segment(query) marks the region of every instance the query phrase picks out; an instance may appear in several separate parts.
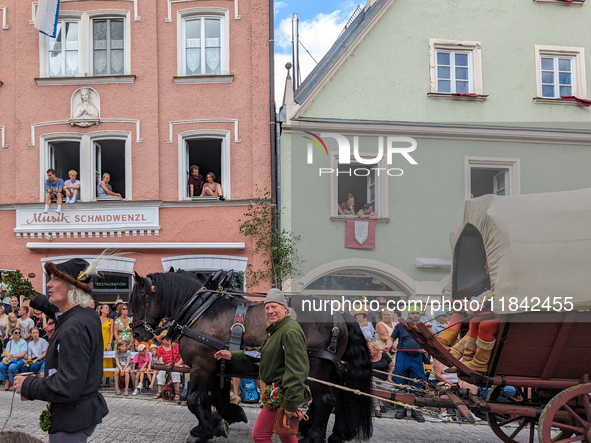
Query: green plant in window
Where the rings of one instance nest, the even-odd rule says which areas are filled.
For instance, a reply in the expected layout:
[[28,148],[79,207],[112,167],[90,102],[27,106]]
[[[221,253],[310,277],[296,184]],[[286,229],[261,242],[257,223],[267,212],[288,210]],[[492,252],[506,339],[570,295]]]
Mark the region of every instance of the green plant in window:
[[265,188],[262,192],[257,187],[258,198],[248,207],[248,211],[244,214],[245,218],[240,220],[239,230],[241,234],[252,239],[254,243],[254,254],[264,257],[262,266],[255,270],[250,263],[246,273],[250,285],[254,286],[263,282],[270,282],[273,287],[280,287],[283,282],[290,278],[299,277],[299,266],[302,262],[298,255],[297,245],[302,238],[287,230],[278,228],[280,213],[269,189]]

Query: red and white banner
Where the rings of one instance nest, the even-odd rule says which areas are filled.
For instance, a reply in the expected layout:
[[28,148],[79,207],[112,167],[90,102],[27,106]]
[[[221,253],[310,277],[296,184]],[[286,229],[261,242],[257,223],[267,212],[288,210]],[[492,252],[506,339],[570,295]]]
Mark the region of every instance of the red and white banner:
[[345,246],[346,248],[367,249],[375,249],[375,227],[376,223],[375,221],[355,220],[347,220]]

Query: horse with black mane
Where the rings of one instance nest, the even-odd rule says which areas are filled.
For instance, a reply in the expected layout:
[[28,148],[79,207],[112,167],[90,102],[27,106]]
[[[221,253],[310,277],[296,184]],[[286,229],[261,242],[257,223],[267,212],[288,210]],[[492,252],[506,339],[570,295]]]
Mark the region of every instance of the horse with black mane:
[[[203,282],[195,277],[172,272],[150,274],[143,279],[136,273],[130,303],[134,316],[133,328],[134,338],[141,341],[151,339],[154,332],[159,332],[158,325],[162,319],[167,318],[168,336],[176,336],[183,361],[191,368],[187,399],[187,405],[200,423],[190,431],[187,443],[202,443],[216,436],[228,437],[228,424],[248,421],[241,406],[231,404],[229,400],[230,384],[226,377],[258,378],[258,366],[253,364],[248,366],[219,362],[213,356],[217,350],[227,349],[231,338],[231,330],[238,322],[237,307],[249,306],[242,324],[241,347],[257,347],[265,340],[267,323],[263,305],[247,301],[244,293],[228,292],[223,287],[232,281],[232,274],[219,271]],[[371,365],[367,343],[356,322],[349,314],[302,311],[302,297],[292,297],[291,305],[306,336],[310,359],[310,377],[344,385],[369,394],[371,381]],[[372,407],[369,398],[317,383],[309,382],[313,400],[308,413],[310,420],[300,424],[300,431],[308,443],[324,443],[329,416],[334,409],[336,420],[328,443],[338,443],[354,439],[369,439],[372,433]],[[189,306],[199,306],[191,316]],[[216,408],[217,414],[212,413],[212,407]],[[346,362],[345,370],[340,360]]]

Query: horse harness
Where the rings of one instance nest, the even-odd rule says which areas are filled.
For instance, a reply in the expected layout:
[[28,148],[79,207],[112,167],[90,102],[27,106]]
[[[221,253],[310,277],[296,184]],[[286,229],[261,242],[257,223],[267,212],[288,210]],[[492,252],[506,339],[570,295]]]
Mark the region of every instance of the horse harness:
[[[167,337],[173,342],[179,340],[184,335],[217,350],[227,350],[231,351],[240,350],[242,346],[242,339],[245,332],[244,324],[248,308],[256,303],[250,302],[238,294],[227,292],[220,288],[216,291],[202,287],[183,305],[176,319],[171,319],[154,330],[147,321],[149,315],[150,301],[149,293],[140,288],[140,293],[144,293],[145,312],[143,322],[144,328],[153,335],[157,335],[168,329]],[[203,333],[197,332],[191,329],[193,325],[199,318],[215,301],[221,297],[228,299],[235,298],[237,294],[242,299],[236,309],[229,342],[224,341]],[[337,313],[334,312],[330,343],[326,350],[308,349],[308,356],[312,358],[318,358],[331,361],[334,365],[341,381],[345,381],[346,366],[336,355],[339,333]],[[223,386],[226,359],[222,360],[220,369],[221,375],[220,385]],[[152,288],[152,280],[148,277],[144,278]],[[132,327],[140,325],[142,321],[132,323]]]

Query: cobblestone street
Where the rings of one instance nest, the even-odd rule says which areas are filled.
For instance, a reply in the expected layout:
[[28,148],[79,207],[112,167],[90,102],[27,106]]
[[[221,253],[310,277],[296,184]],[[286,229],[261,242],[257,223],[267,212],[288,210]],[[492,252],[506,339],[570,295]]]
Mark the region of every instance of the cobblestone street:
[[[90,442],[110,442],[183,443],[192,427],[197,424],[195,417],[189,412],[188,408],[165,402],[152,400],[150,393],[137,397],[119,397],[108,391],[105,394],[110,411],[104,422],[98,426]],[[388,443],[399,442],[425,443],[446,442],[460,443],[483,442],[498,443],[500,441],[485,424],[474,425],[447,423],[417,423],[413,420],[396,420],[392,418],[374,419],[374,435],[371,441]],[[46,404],[40,401],[22,402],[16,395],[11,417],[5,429],[27,432],[47,442],[47,434],[39,429],[39,415]],[[245,410],[249,420],[248,424],[241,423],[232,425],[228,443],[252,443],[250,433],[259,410],[256,406],[246,405]],[[1,391],[0,396],[0,425],[4,425],[10,410],[13,393]],[[216,439],[221,443],[224,439]]]

